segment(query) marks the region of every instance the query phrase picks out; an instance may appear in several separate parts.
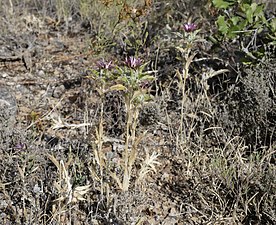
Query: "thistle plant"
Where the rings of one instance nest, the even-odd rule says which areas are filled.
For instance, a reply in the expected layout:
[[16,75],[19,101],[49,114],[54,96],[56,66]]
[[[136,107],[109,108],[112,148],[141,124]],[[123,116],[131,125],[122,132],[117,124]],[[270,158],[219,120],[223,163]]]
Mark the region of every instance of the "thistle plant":
[[[124,164],[123,182],[120,181],[116,174],[112,174],[113,177],[117,182],[119,186],[123,191],[127,191],[129,187],[131,174],[133,165],[135,161],[137,154],[137,148],[144,134],[137,137],[136,133],[139,111],[143,103],[151,98],[149,92],[149,88],[144,88],[155,78],[149,74],[151,72],[143,72],[146,64],[142,64],[142,59],[131,56],[126,58],[123,67],[118,67],[118,75],[117,82],[119,83],[111,87],[111,89],[116,90],[123,90],[124,92],[125,101],[127,117],[126,130],[125,140],[124,159],[123,158]],[[129,151],[129,146],[132,148]]]
[[198,34],[199,30],[196,24],[194,23],[184,23],[180,28],[180,32],[177,33],[178,37],[180,38],[180,42],[181,46],[177,46],[176,49],[180,51],[181,57],[182,62],[183,60],[183,66],[182,71],[177,71],[177,75],[179,80],[179,84],[182,94],[181,111],[180,126],[178,132],[180,136],[180,141],[178,137],[176,145],[180,147],[179,142],[183,144],[185,136],[184,127],[184,108],[187,96],[186,95],[186,82],[189,77],[189,69],[192,62],[197,52],[193,52],[193,48],[196,42],[200,41],[199,37],[198,39]]
[[[114,66],[112,61],[101,60],[97,62],[97,69],[92,70],[91,78],[95,80],[97,84],[97,90],[102,100],[106,92],[113,91],[122,91],[124,98],[126,109],[127,118],[126,125],[125,143],[124,147],[123,162],[122,169],[123,167],[122,181],[118,175],[118,174],[108,171],[110,176],[115,180],[121,190],[127,191],[129,187],[132,170],[134,164],[138,153],[137,148],[145,133],[141,135],[137,136],[136,131],[138,120],[139,112],[144,102],[145,102],[151,99],[149,92],[150,85],[154,78],[150,73],[144,71],[147,64],[140,59],[132,56],[126,58],[122,65],[123,66]],[[103,123],[103,116],[104,110],[103,101],[101,101],[100,118],[99,126],[96,133],[96,145],[94,149],[94,153],[96,161],[100,168],[101,178],[101,185],[103,188],[103,176],[104,169],[110,170],[108,168],[102,148],[104,136]],[[152,161],[156,164],[156,160]]]

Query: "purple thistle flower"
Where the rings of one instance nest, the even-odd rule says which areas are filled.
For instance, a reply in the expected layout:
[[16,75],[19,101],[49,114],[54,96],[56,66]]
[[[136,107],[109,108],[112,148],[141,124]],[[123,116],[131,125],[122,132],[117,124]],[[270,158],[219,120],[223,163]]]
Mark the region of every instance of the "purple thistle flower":
[[111,61],[106,61],[102,59],[98,61],[97,64],[98,68],[101,69],[112,70],[110,69],[114,68],[113,62],[110,60]]
[[141,66],[142,64],[142,60],[140,58],[136,58],[132,56],[128,57],[126,57],[125,62],[126,65],[131,68],[136,68]]
[[197,25],[193,23],[186,23],[181,27],[185,30],[184,31],[189,33],[195,31],[197,29]]

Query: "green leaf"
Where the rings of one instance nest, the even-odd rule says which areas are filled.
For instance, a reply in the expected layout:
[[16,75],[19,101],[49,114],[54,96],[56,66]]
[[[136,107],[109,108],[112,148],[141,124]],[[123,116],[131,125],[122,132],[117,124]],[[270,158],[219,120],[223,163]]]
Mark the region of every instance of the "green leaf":
[[118,80],[123,82],[124,83],[128,83],[129,80],[127,76],[122,76],[118,78]]
[[240,7],[242,11],[242,12],[246,13],[246,12],[250,7],[250,5],[245,3],[243,4],[241,4]]
[[276,30],[276,18],[273,18],[270,22],[270,24],[269,24],[272,31],[273,32],[275,32]]
[[250,6],[246,11],[245,14],[246,12],[246,19],[247,19],[249,23],[253,23],[253,10]]
[[250,7],[251,8],[253,13],[256,11],[258,5],[256,4],[258,3],[252,3]]
[[124,85],[120,84],[117,84],[112,86],[108,89],[111,91],[115,91],[113,90],[118,91],[126,91],[127,89]]
[[263,5],[260,5],[256,6],[256,7],[254,11],[254,15],[256,16],[260,14],[263,14],[264,13],[264,9]]
[[229,25],[225,20],[225,16],[219,16],[217,20],[217,23],[219,27],[219,31],[224,35],[226,35],[228,33]]
[[217,8],[222,9],[226,9],[230,6],[234,4],[234,1],[232,0],[224,1],[226,0],[212,0],[213,5]]
[[233,24],[233,25],[237,25],[240,20],[240,17],[236,16],[234,16],[230,19]]
[[138,80],[143,81],[151,81],[155,80],[155,77],[150,75],[145,75]]
[[239,24],[240,30],[244,30],[248,24],[248,21],[246,20],[242,20]]
[[242,31],[238,28],[241,28],[238,26],[231,26],[229,30],[228,31],[227,37],[231,39],[233,39],[237,37],[238,35],[239,37],[239,35],[238,31]]
[[257,6],[257,7],[254,13],[255,19],[255,21],[259,21],[263,22],[267,27],[268,25],[268,23],[265,17],[264,12],[264,7],[261,5]]

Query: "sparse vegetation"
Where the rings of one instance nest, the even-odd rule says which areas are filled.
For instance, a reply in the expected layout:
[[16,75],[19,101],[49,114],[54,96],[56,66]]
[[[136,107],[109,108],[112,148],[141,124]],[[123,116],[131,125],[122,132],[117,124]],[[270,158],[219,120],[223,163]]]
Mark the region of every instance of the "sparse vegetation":
[[137,0],[83,0],[29,1],[2,0],[0,6],[1,19],[0,58],[0,224],[207,224],[276,224],[275,204],[276,188],[276,106],[275,4],[267,7],[258,1],[244,0],[165,1]]

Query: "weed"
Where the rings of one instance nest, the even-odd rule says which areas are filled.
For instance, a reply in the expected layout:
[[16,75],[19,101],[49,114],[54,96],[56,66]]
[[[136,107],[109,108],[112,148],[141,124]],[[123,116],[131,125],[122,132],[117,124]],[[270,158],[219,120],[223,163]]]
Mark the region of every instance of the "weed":
[[[109,171],[106,175],[112,177],[116,182],[119,188],[124,191],[128,191],[130,185],[130,181],[132,173],[132,168],[136,160],[138,152],[138,145],[140,144],[141,140],[145,134],[137,136],[136,134],[139,112],[142,104],[150,99],[150,96],[147,89],[144,89],[144,83],[151,82],[154,78],[154,77],[143,71],[145,66],[140,58],[131,56],[126,58],[123,66],[119,66],[115,68],[112,61],[106,61],[102,60],[98,62],[99,72],[96,69],[92,75],[93,79],[98,79],[99,88],[97,89],[101,99],[103,99],[103,95],[111,91],[123,91],[126,110],[126,123],[124,147],[123,160],[122,158],[123,164],[118,167],[115,171],[121,168],[123,169],[122,181],[116,172]],[[101,106],[101,112],[99,126],[96,133],[95,160],[100,168],[100,173],[101,181],[103,181],[104,174],[104,169],[108,169],[110,166],[102,152],[103,152],[103,139],[104,141],[103,119],[104,107],[102,101]],[[151,161],[148,155],[144,166],[147,168],[141,168],[141,174],[137,180],[140,180],[153,168],[156,157],[153,152],[153,158]],[[105,184],[101,183],[102,187]]]

